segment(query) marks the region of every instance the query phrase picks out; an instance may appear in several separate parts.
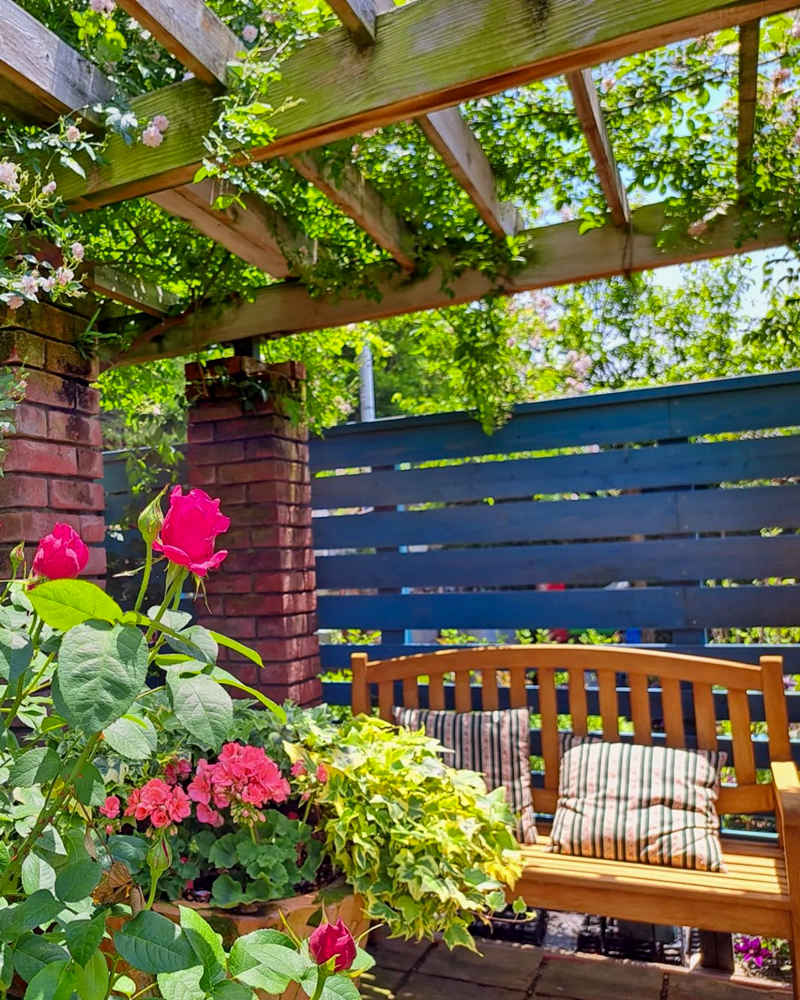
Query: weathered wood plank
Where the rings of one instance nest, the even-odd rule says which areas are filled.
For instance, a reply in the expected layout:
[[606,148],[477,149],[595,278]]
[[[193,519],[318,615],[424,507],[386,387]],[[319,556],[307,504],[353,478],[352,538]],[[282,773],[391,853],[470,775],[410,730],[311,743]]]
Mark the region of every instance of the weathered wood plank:
[[[282,109],[272,120],[277,132],[274,142],[247,151],[253,160],[289,155],[373,128],[404,120],[549,76],[561,74],[792,8],[792,0],[652,0],[633,9],[626,0],[596,0],[589,9],[570,0],[552,0],[548,5],[532,6],[528,0],[430,0],[405,5],[379,16],[376,42],[365,54],[356,48],[344,28],[324,33],[284,60],[281,78],[270,91],[271,104]],[[109,142],[108,163],[90,170],[86,181],[64,174],[64,193],[78,205],[95,206],[190,182],[205,154],[203,138],[218,113],[211,92],[195,79],[134,100],[134,111],[143,119],[166,113],[173,125],[163,144],[143,157],[115,137]]]
[[314,538],[317,549],[367,548],[377,546],[485,544],[516,542],[597,540],[637,534],[648,535],[752,531],[771,527],[800,528],[800,488],[791,486],[743,489],[671,492],[543,503],[539,501],[513,501],[487,507],[483,504],[417,511],[371,513],[314,519]]
[[370,45],[376,40],[376,25],[379,8],[375,0],[330,0],[329,5],[356,44],[362,47]]
[[596,88],[589,68],[565,74],[572,95],[575,109],[595,165],[601,187],[615,225],[624,227],[630,220],[630,211],[625,190],[616,163]]
[[322,508],[356,507],[367,501],[375,506],[418,503],[519,499],[566,493],[702,485],[790,477],[797,474],[799,437],[777,437],[708,443],[663,445],[656,448],[624,449],[595,453],[405,470],[395,470],[317,479],[314,484],[315,506]]
[[449,108],[420,117],[417,122],[430,143],[439,154],[450,172],[470,197],[481,217],[495,234],[501,238],[518,234],[522,229],[522,219],[514,203],[501,200],[498,194],[494,172],[484,151],[467,123],[457,108]]
[[[451,268],[436,268],[423,278],[410,282],[407,276],[378,280],[379,299],[348,295],[314,298],[299,284],[280,284],[256,292],[252,302],[239,301],[221,309],[204,308],[186,316],[184,322],[134,345],[128,352],[114,359],[117,365],[185,355],[211,344],[252,337],[280,335],[327,328],[468,302],[490,294],[506,294],[608,277],[623,271],[635,272],[690,261],[743,253],[786,243],[789,223],[769,222],[761,225],[756,236],[744,226],[735,208],[711,224],[702,241],[683,239],[666,251],[656,243],[664,222],[664,205],[653,205],[633,212],[631,233],[609,224],[580,235],[577,221],[527,231],[533,246],[526,254],[529,262],[505,280],[471,269],[454,277]],[[161,180],[162,187],[175,182],[169,174]]]
[[66,112],[84,108],[84,116],[93,121],[94,116],[88,109],[92,104],[108,102],[114,94],[114,88],[99,69],[75,51],[34,17],[11,0],[0,0],[0,76],[6,85],[2,93],[2,101],[13,117],[23,118],[39,124],[49,124]]
[[758,90],[758,59],[760,43],[760,23],[758,19],[741,25],[739,31],[740,44],[738,74],[738,125],[737,148],[737,175],[740,186],[745,183],[749,175],[753,148]]
[[244,44],[203,0],[118,0],[120,6],[201,81],[208,84],[220,83],[224,85],[228,78],[227,64],[245,50]]
[[556,628],[579,629],[758,627],[793,627],[797,625],[800,587],[789,585],[773,587],[697,588],[664,587],[521,593],[517,591],[455,594],[347,596],[320,596],[318,604],[319,624],[322,629],[358,628],[363,629],[475,629]]
[[413,271],[416,265],[414,253],[414,236],[410,228],[388,205],[380,194],[352,164],[347,163],[334,165],[326,161],[318,151],[312,151],[287,158],[289,163],[307,180],[320,190],[347,215],[361,227],[407,271]]
[[[553,544],[401,553],[385,552],[355,555],[318,555],[316,562],[317,587],[321,590],[353,590],[380,587],[446,588],[531,586],[556,581],[570,585],[606,585],[619,580],[670,583],[716,580],[752,581],[774,577],[792,578],[800,565],[800,535],[763,536],[645,541],[592,542],[585,544]],[[621,535],[626,529],[622,521],[617,529]]]
[[237,191],[241,204],[233,203],[222,210],[212,208],[218,196],[229,189],[225,182],[219,183],[207,178],[199,183],[166,190],[151,196],[151,200],[169,213],[185,220],[201,233],[223,246],[241,259],[278,278],[288,278],[300,258],[306,264],[314,263],[317,253],[317,244],[292,228],[286,220],[262,199],[248,192]]
[[124,273],[109,265],[96,264],[87,266],[81,277],[84,285],[99,294],[132,307],[156,317],[164,317],[180,303],[180,297],[156,284]]
[[724,378],[650,388],[596,393],[519,405],[514,408],[514,417],[488,437],[469,412],[448,412],[417,417],[387,417],[370,423],[352,422],[327,429],[323,438],[311,438],[311,471],[346,467],[356,453],[364,464],[375,466],[400,464],[585,445],[645,442],[723,432],[792,426],[800,421],[800,371],[786,371],[765,375]]

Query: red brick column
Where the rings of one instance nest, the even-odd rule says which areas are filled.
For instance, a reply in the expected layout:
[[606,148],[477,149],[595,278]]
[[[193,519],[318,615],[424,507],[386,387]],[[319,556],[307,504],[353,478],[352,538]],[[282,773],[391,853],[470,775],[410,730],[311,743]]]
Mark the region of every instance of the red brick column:
[[[47,304],[27,304],[16,311],[6,310],[0,302],[0,362],[18,371],[24,383],[23,400],[15,407],[15,430],[4,442],[6,452],[0,484],[0,545],[4,551],[20,540],[34,544],[58,522],[66,522],[76,529],[90,548],[90,558],[83,575],[103,582],[106,565],[104,534],[101,438],[97,390],[89,384],[97,374],[97,362],[85,359],[75,346],[87,319]],[[29,567],[35,544],[25,546]]]
[[[188,436],[189,483],[221,499],[221,511],[231,519],[231,529],[218,539],[218,547],[229,549],[227,560],[207,577],[208,609],[201,596],[196,605],[198,622],[246,643],[259,651],[266,667],[262,670],[230,650],[222,650],[221,664],[278,702],[288,698],[302,705],[321,700],[313,546],[312,542],[307,430],[290,422],[276,397],[302,395],[305,374],[302,366],[291,362],[269,367],[253,359],[236,357],[213,363],[207,371],[194,364],[187,366],[191,406]],[[259,389],[266,388],[269,397],[264,401]]]

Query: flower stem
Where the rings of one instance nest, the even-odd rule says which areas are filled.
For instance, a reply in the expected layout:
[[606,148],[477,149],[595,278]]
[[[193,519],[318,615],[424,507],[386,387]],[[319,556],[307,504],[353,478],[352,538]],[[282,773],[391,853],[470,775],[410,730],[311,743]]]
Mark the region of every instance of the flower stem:
[[140,611],[150,579],[153,561],[152,546],[148,545],[146,551],[144,570],[140,587],[136,601],[133,609],[138,613]]
[[318,966],[318,977],[315,990],[311,1000],[319,1000],[323,991],[325,982],[328,977],[322,966]]

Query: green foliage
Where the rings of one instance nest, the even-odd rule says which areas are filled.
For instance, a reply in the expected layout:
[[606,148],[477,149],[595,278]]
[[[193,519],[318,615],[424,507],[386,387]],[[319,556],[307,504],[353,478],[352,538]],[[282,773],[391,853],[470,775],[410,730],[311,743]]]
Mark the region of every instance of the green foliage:
[[485,916],[504,905],[504,890],[521,872],[511,816],[501,788],[488,794],[480,775],[448,768],[441,760],[438,743],[423,734],[399,730],[380,720],[361,716],[343,725],[335,741],[313,752],[296,745],[289,751],[313,773],[321,762],[329,771],[328,781],[309,783],[311,799],[318,810],[327,854],[365,901],[366,910],[373,919],[386,922],[391,934],[419,938],[443,931],[445,943],[475,948],[467,928],[476,914]]

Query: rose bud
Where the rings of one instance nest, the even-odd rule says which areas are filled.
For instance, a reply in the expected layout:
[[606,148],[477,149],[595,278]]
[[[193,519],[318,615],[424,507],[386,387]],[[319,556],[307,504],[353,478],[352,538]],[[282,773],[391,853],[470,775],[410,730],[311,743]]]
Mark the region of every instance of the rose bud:
[[150,870],[153,875],[160,874],[169,869],[172,863],[172,853],[169,844],[162,835],[158,840],[154,842],[148,851],[146,857],[146,862]]
[[327,923],[321,925],[313,932],[309,939],[309,951],[314,961],[319,965],[323,965],[331,959],[335,957],[334,971],[338,973],[348,970],[353,964],[356,958],[356,943],[350,931],[340,917],[335,924]]
[[153,501],[145,507],[138,517],[137,525],[147,545],[150,546],[157,537],[164,522],[164,516],[161,507],[161,500],[168,487],[164,487]]
[[67,524],[57,523],[54,527],[53,532],[43,537],[40,541],[34,558],[32,567],[34,576],[43,577],[53,580],[77,577],[87,564],[89,556],[89,550],[76,531]]
[[158,539],[153,542],[153,549],[163,553],[170,562],[187,568],[198,577],[204,577],[210,569],[216,568],[227,556],[227,550],[214,551],[216,536],[228,530],[231,521],[219,513],[220,500],[213,500],[202,490],[192,489],[184,497],[180,486],[176,486],[170,494],[170,508],[165,517]]

